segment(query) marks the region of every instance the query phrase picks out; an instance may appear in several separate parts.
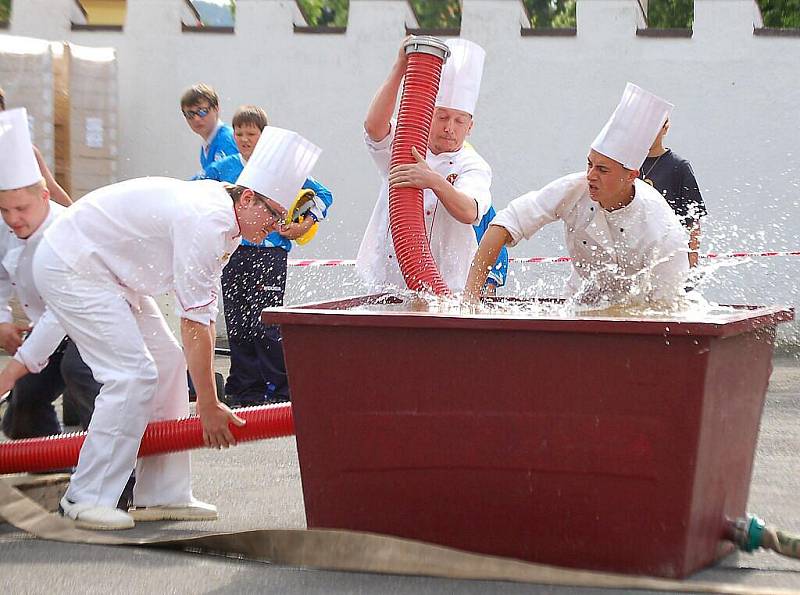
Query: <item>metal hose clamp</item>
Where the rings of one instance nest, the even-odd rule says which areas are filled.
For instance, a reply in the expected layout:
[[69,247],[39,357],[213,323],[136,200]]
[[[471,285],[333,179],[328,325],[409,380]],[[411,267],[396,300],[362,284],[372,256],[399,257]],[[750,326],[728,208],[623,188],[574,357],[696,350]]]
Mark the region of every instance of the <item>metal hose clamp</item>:
[[413,53],[427,53],[441,58],[443,62],[447,60],[451,52],[446,43],[436,37],[430,36],[411,36],[404,45],[406,55]]

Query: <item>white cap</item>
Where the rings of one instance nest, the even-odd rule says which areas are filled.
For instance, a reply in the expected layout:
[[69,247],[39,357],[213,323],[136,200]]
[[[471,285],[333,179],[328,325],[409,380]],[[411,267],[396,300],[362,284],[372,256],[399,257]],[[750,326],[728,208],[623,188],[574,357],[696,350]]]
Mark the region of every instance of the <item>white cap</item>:
[[30,134],[27,112],[24,107],[0,112],[0,168],[0,191],[23,188],[39,182],[43,177],[40,171],[33,149]]
[[446,42],[452,53],[443,66],[438,94],[436,100],[436,106],[455,109],[474,115],[475,109],[479,94],[486,52],[483,48],[473,42],[461,38],[449,40]]
[[640,168],[660,130],[668,118],[674,106],[661,98],[629,82],[626,87],[621,100],[608,122],[592,143],[591,148],[599,153],[620,163],[627,169],[636,170]]
[[250,189],[287,207],[291,205],[321,153],[321,149],[295,132],[271,126],[266,126],[251,156],[237,180],[236,184]]

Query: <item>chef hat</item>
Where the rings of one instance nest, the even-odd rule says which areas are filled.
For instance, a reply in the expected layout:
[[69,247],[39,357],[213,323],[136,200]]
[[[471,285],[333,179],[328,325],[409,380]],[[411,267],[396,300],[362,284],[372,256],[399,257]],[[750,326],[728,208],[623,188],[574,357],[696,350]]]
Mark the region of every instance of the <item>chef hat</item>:
[[287,207],[291,204],[317,160],[321,152],[319,148],[295,132],[271,126],[266,126],[251,156],[237,180],[236,184],[250,189],[276,201]]
[[0,112],[0,168],[0,191],[24,188],[43,179],[32,146],[26,108],[18,108]]
[[460,38],[446,41],[451,53],[443,67],[438,94],[436,100],[436,106],[460,110],[473,115],[479,94],[486,52],[483,48],[473,42]]
[[611,117],[590,147],[605,156],[617,161],[629,170],[638,170],[643,163],[659,131],[669,117],[674,106],[661,98],[631,83],[627,84],[621,100]]

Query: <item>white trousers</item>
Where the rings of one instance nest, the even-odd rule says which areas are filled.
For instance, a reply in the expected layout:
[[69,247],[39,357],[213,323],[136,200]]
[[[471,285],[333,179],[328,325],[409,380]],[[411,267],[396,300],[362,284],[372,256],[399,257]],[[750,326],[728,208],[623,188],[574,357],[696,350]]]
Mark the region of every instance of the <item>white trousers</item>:
[[187,503],[192,499],[190,460],[188,452],[146,457],[137,461],[137,452],[148,421],[188,416],[188,392],[185,357],[177,341],[170,331],[153,298],[144,295],[132,300],[97,256],[73,269],[61,259],[44,239],[34,256],[33,271],[35,284],[46,304],[60,322],[102,387],[96,399],[94,413],[67,494],[71,501],[96,506],[115,507],[134,466],[137,470],[133,504],[140,506]]

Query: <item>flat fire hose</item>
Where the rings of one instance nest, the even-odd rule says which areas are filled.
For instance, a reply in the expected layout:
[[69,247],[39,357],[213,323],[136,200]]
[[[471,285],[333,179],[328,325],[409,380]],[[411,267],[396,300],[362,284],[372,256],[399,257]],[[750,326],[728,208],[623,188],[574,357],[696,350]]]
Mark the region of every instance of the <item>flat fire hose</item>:
[[156,530],[151,537],[128,539],[118,533],[94,532],[75,528],[73,522],[49,512],[15,488],[6,479],[0,478],[0,519],[38,538],[62,542],[122,546],[134,546],[219,555],[298,568],[475,580],[496,580],[547,585],[680,592],[753,595],[760,594],[778,595],[799,592],[791,590],[711,582],[683,581],[568,569],[473,553],[417,541],[375,534],[340,530],[292,529],[266,529],[224,533],[204,533],[178,538]]

